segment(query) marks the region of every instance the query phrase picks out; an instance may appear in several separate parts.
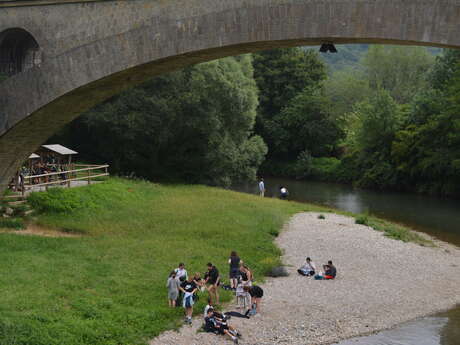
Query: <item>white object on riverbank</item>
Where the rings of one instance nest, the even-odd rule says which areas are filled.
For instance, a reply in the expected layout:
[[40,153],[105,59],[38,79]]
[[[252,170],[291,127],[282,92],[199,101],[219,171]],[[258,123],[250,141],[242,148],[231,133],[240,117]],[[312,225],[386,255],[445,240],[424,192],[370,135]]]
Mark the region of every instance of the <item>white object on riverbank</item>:
[[[294,216],[278,238],[277,243],[284,252],[283,261],[288,267],[290,277],[270,279],[263,285],[264,295],[261,314],[249,320],[233,318],[231,322],[245,335],[240,343],[247,345],[265,345],[280,344],[303,345],[330,344],[340,340],[393,327],[403,322],[451,308],[460,303],[460,249],[448,244],[437,242],[438,247],[431,248],[386,238],[383,233],[355,223],[353,218],[332,214],[325,214],[326,219],[318,219],[318,213],[302,213]],[[223,338],[210,334],[196,332],[203,322],[199,318],[194,320],[193,327],[182,327],[179,332],[168,331],[151,341],[149,345],[210,345],[227,343]],[[308,255],[319,265],[331,259],[338,269],[337,279],[333,281],[317,281],[297,274],[296,270],[303,262]],[[226,310],[232,310],[233,306],[228,306]]]

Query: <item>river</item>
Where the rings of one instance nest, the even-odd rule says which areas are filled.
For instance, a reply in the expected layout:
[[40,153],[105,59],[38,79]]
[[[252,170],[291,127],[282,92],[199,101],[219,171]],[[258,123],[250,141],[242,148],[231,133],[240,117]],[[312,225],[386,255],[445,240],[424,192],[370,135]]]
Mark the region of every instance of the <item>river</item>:
[[[406,225],[416,230],[424,232],[441,240],[460,246],[460,200],[445,199],[405,193],[381,192],[355,189],[351,186],[338,184],[295,180],[279,178],[265,178],[266,197],[278,197],[280,185],[286,187],[289,192],[289,200],[318,204],[356,213],[368,212],[373,215]],[[380,332],[374,335],[356,338],[341,342],[337,345],[460,345],[460,307],[448,312],[405,323],[394,329]],[[258,193],[258,183],[248,183],[237,186],[235,190],[251,193]]]

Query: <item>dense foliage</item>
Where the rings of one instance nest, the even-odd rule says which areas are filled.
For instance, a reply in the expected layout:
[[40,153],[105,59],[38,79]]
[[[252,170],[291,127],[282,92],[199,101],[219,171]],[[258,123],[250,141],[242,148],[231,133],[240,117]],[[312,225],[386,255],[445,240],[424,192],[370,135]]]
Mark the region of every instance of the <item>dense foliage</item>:
[[367,188],[405,190],[444,195],[459,196],[460,147],[458,134],[460,110],[460,53],[453,51],[441,51],[419,47],[408,47],[355,45],[339,47],[339,53],[320,56],[316,50],[296,48],[270,50],[247,56],[219,60],[155,78],[138,88],[120,95],[91,111],[68,128],[58,140],[72,146],[93,160],[108,161],[114,172],[126,174],[131,173],[151,179],[177,180],[227,186],[236,181],[254,179],[259,168],[259,173],[351,183]]
[[86,158],[110,162],[112,171],[124,174],[133,174],[151,179],[177,180],[227,186],[233,181],[255,179],[257,169],[264,158],[267,149],[262,139],[252,134],[258,102],[256,85],[254,81],[250,55],[236,58],[228,58],[199,65],[152,79],[140,87],[126,92],[92,110],[74,123],[61,135],[62,141],[67,141],[79,151],[86,153]]
[[[342,144],[344,153],[341,157],[341,163],[335,170],[332,179],[347,182],[353,182],[360,186],[381,189],[409,190],[441,195],[460,196],[459,168],[460,164],[460,135],[458,130],[460,122],[460,54],[456,51],[447,51],[435,61],[424,48],[378,47],[370,47],[368,55],[363,59],[363,68],[359,73],[352,76],[343,71],[333,74],[332,79],[327,85],[327,93],[337,102],[345,120],[346,138]],[[340,90],[338,81],[345,81],[347,86]]]
[[287,174],[292,168],[290,164],[302,155],[308,155],[323,156],[332,154],[336,143],[341,134],[337,121],[334,119],[331,104],[325,94],[322,82],[326,79],[326,67],[319,57],[317,52],[298,48],[290,48],[262,52],[254,55],[254,74],[260,94],[260,103],[258,111],[256,131],[263,137],[269,148],[268,159],[263,169],[265,173],[276,174]]

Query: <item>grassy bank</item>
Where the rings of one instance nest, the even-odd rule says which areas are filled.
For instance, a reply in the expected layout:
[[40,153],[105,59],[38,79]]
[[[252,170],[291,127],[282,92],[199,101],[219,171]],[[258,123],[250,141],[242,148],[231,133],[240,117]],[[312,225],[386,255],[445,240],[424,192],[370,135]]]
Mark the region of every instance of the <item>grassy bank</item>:
[[273,237],[288,217],[297,212],[316,209],[311,206],[268,199],[202,186],[166,186],[111,178],[107,183],[68,190],[57,189],[32,196],[31,203],[42,212],[36,221],[44,226],[83,234],[78,238],[47,238],[35,236],[19,236],[5,233],[0,235],[0,344],[48,345],[107,344],[140,344],[168,328],[176,327],[182,315],[182,309],[172,310],[167,307],[166,293],[164,285],[169,272],[180,261],[184,261],[189,272],[204,272],[207,261],[215,263],[225,278],[229,272],[226,261],[231,250],[237,250],[241,256],[255,271],[258,278],[279,262],[279,250],[273,245]]
[[[293,214],[304,211],[328,211],[316,206],[253,196],[210,187],[177,185],[171,186],[112,178],[105,183],[73,189],[53,189],[46,193],[37,193],[30,197],[30,202],[39,213],[35,220],[39,225],[82,235],[75,238],[54,238],[34,236],[20,236],[2,232],[0,239],[0,345],[73,345],[86,344],[96,345],[143,344],[163,330],[178,327],[183,313],[181,307],[171,311],[167,306],[165,283],[168,273],[180,261],[185,262],[189,273],[205,271],[206,263],[210,261],[216,264],[225,280],[228,274],[227,258],[231,250],[236,250],[255,272],[256,278],[262,279],[265,273],[278,264],[280,252],[273,243],[273,239],[279,232],[284,222]],[[394,229],[396,224],[377,222],[371,217],[369,225]],[[203,295],[196,309],[200,312],[207,295]],[[223,300],[230,300],[230,295],[224,293]]]

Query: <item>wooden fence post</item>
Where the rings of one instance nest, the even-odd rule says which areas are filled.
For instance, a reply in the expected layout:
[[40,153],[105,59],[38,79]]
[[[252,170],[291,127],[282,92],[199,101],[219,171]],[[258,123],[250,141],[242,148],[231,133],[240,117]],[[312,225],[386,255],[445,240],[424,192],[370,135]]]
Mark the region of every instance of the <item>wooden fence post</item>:
[[89,186],[90,183],[90,170],[87,170],[87,180]]

